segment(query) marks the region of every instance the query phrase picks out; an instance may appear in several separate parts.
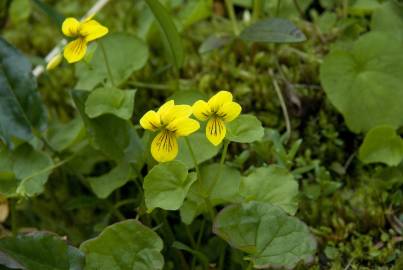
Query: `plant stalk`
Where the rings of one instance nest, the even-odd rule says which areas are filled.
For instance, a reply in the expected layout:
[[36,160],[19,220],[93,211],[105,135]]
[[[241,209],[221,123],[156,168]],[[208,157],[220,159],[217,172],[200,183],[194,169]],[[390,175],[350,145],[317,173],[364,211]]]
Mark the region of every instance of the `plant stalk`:
[[231,0],[225,0],[225,4],[227,9],[228,14],[230,18],[232,25],[235,36],[238,36],[240,33],[237,21],[235,14],[234,6],[233,5],[233,1]]

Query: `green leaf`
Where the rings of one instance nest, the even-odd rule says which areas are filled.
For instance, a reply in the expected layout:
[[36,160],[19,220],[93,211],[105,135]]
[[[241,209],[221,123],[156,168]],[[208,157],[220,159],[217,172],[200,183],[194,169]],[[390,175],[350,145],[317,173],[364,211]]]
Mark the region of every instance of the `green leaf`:
[[[137,37],[127,33],[113,33],[108,35],[99,42],[102,42],[111,71],[114,83],[118,86],[125,82],[133,72],[141,69],[146,64],[149,54],[147,45]],[[108,86],[112,86],[108,74],[103,53],[100,45],[98,45],[90,62],[87,64],[81,62],[76,65],[76,74],[79,80],[75,88],[81,90],[91,90],[100,84],[106,81]]]
[[398,135],[393,127],[387,126],[380,126],[372,129],[367,133],[361,146],[359,150],[359,158],[362,162],[367,163],[375,163],[379,162],[384,163],[390,166],[395,166],[399,164],[403,159],[403,139]]
[[227,133],[226,138],[231,141],[235,142],[244,143],[249,143],[260,140],[264,134],[264,129],[261,123],[255,116],[251,115],[241,115],[231,122],[227,124]]
[[81,270],[83,265],[83,254],[73,247],[69,246],[58,236],[43,232],[36,232],[28,235],[19,235],[15,237],[8,237],[0,239],[0,251],[5,253],[26,269],[35,270]]
[[223,165],[219,179],[217,178],[220,165],[218,164],[210,164],[201,168],[201,174],[202,180],[192,185],[185,201],[180,210],[181,219],[185,224],[189,224],[200,214],[207,211],[207,206],[204,198],[208,198],[212,206],[220,205],[226,203],[239,202],[243,199],[239,195],[239,191],[241,180],[241,176],[239,171],[233,168]]
[[[197,162],[199,164],[217,155],[220,148],[215,146],[208,141],[204,133],[200,132],[197,132],[186,138],[188,139]],[[194,163],[191,154],[184,138],[179,140],[179,152],[176,160],[183,162],[188,168],[194,168]]]
[[210,36],[205,40],[203,42],[200,46],[198,50],[199,53],[202,54],[212,51],[216,49],[221,48],[233,42],[235,38],[233,35],[227,33],[224,33],[220,34],[214,34]]
[[378,7],[379,9],[380,3],[379,4],[378,0],[357,0],[349,9],[349,13],[354,15],[363,16],[368,15],[375,11]]
[[91,120],[84,112],[84,105],[89,94],[89,92],[81,91],[73,91],[73,98],[83,120],[87,130],[87,132],[93,146],[97,149],[105,153],[109,157],[116,160],[121,160],[132,157],[127,155],[135,135],[135,131],[130,122],[109,114],[107,115],[102,115]]
[[395,36],[399,38],[402,43],[403,41],[403,6],[395,1],[385,1],[381,6],[381,7],[375,10],[371,18],[371,29],[375,31],[384,32],[388,32]]
[[181,38],[175,25],[172,19],[172,17],[164,7],[158,0],[145,0],[148,5],[153,13],[167,41],[174,65],[178,69],[183,65],[185,56],[184,49]]
[[40,193],[43,192],[44,186],[53,168],[53,163],[51,158],[45,153],[35,150],[28,144],[23,144],[10,153],[6,153],[3,157],[12,171],[5,172],[4,171],[0,177],[0,181],[5,183],[0,184],[0,192],[8,197],[23,196],[31,197]]
[[158,207],[167,210],[176,210],[181,207],[190,187],[196,180],[196,174],[192,173],[188,174],[188,169],[184,164],[178,161],[171,161],[173,162],[162,163],[153,167],[144,179],[143,187],[144,187],[145,204],[149,212]]
[[30,0],[13,0],[11,3],[9,11],[10,18],[12,23],[14,24],[18,24],[28,19],[29,16],[31,12],[31,9]]
[[286,19],[274,18],[259,21],[244,29],[241,34],[240,38],[246,41],[262,42],[277,43],[293,43],[302,42],[306,40],[305,35],[290,21]]
[[126,184],[134,174],[130,165],[126,163],[116,165],[112,170],[107,173],[100,176],[94,177],[88,177],[87,179],[92,189],[99,199],[100,198],[104,199],[108,197],[113,191]]
[[48,141],[52,148],[58,151],[62,151],[70,147],[79,141],[83,134],[84,130],[84,125],[82,120],[79,116],[67,123],[55,122],[50,125],[47,131],[47,137]]
[[136,90],[125,90],[125,91],[115,88],[98,88],[89,94],[85,104],[85,111],[87,115],[91,118],[95,118],[101,115],[106,114],[112,114],[123,119],[129,120],[133,113],[134,105],[134,101]]
[[152,230],[135,220],[126,220],[112,225],[103,230],[99,236],[93,239],[86,241],[80,246],[80,250],[85,253],[85,270],[97,270],[101,269],[116,270],[126,270],[130,269],[143,270],[162,270],[164,262],[163,256],[160,253],[163,247],[163,243],[159,236]]
[[248,201],[257,201],[270,203],[281,208],[289,214],[294,215],[298,208],[298,182],[294,179],[293,175],[283,168],[274,165],[267,167],[256,168],[251,174],[242,178],[240,189],[240,194]]
[[245,252],[249,255],[247,259],[252,261],[255,268],[261,269],[266,268],[284,268],[291,269],[295,267],[298,262],[303,261],[307,263],[311,262],[316,249],[316,241],[305,224],[296,218],[289,216],[279,208],[266,203],[254,202],[244,203],[246,204],[228,206],[221,211],[217,216],[213,226],[213,232],[225,240],[232,246]]
[[396,128],[403,124],[403,108],[400,101],[403,100],[403,77],[401,73],[403,69],[403,46],[394,36],[383,33],[375,32],[371,32],[362,36],[355,42],[350,50],[335,49],[326,57],[320,69],[320,79],[326,93],[331,102],[343,115],[347,125],[353,132],[365,132],[378,125],[389,125]]
[[3,39],[0,37],[0,139],[10,145],[12,136],[28,141],[33,137],[32,128],[42,131],[46,128],[46,113],[38,92],[36,90],[37,86],[36,81],[32,74],[30,62],[22,54]]

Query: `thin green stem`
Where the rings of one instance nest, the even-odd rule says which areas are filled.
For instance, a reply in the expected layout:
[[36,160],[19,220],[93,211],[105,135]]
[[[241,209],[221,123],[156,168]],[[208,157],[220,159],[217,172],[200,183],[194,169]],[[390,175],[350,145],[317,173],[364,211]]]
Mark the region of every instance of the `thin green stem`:
[[228,12],[228,14],[230,18],[232,25],[235,36],[238,36],[240,32],[239,29],[235,14],[234,6],[233,5],[233,1],[231,0],[225,0],[226,7]]
[[291,135],[291,125],[289,117],[288,112],[284,99],[277,81],[273,75],[272,79],[273,78],[272,80],[274,88],[279,100],[281,106],[285,121],[286,127],[286,133],[284,137],[284,141],[287,142]]
[[281,6],[281,0],[277,0],[276,13],[276,17],[280,16],[279,15],[280,10]]
[[252,270],[253,268],[253,263],[251,260],[248,265],[247,270]]
[[203,182],[202,179],[199,167],[197,161],[196,157],[190,143],[189,139],[186,137],[185,136],[185,141],[190,153],[192,160],[194,164],[195,168],[198,178],[201,183]]
[[230,141],[226,140],[224,140],[224,145],[223,150],[220,161],[219,166],[218,172],[214,180],[214,181],[211,186],[210,186],[208,190],[208,194],[210,194],[211,193],[213,189],[216,185],[221,176],[222,170],[226,157],[228,149],[228,148]]
[[190,153],[196,170],[197,176],[199,180],[198,182],[200,191],[201,191],[202,195],[203,198],[206,204],[207,209],[211,219],[213,220],[215,216],[215,212],[208,198],[210,193],[210,192],[205,193],[205,189],[203,185],[203,182],[199,166],[198,165],[196,157],[190,143],[189,139],[186,137],[185,136],[185,140]]
[[253,12],[252,17],[253,21],[257,21],[261,15],[262,14],[263,6],[263,1],[261,0],[253,0]]
[[11,201],[10,199],[11,209],[11,228],[13,236],[16,236],[18,231],[17,222],[17,217],[16,208],[17,200],[12,199]]
[[112,74],[111,68],[109,63],[105,48],[104,47],[103,43],[100,41],[98,41],[98,43],[101,49],[105,63],[105,64],[107,71],[109,79],[112,85],[112,86],[116,87]]

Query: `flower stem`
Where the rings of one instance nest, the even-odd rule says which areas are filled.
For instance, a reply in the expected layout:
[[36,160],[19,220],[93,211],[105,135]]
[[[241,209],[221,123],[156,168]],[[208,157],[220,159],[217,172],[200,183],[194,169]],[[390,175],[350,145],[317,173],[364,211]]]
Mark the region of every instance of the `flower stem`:
[[222,173],[222,169],[225,161],[228,149],[228,148],[230,141],[226,140],[225,139],[223,143],[224,145],[223,150],[220,161],[219,166],[219,168],[216,176],[213,183],[212,184],[209,188],[208,190],[208,194],[210,194],[220,178]]
[[276,79],[275,79],[273,75],[273,85],[279,100],[281,106],[285,121],[286,127],[286,132],[284,137],[284,141],[287,142],[291,135],[291,125],[289,117],[287,108],[282,94]]
[[185,140],[190,153],[195,167],[198,179],[199,189],[200,190],[202,194],[201,194],[205,202],[207,210],[211,218],[213,222],[213,220],[215,216],[215,212],[213,208],[209,199],[208,198],[210,193],[206,193],[204,189],[203,182],[199,166],[198,165],[197,160],[190,143],[189,139],[186,137],[185,136]]
[[12,200],[14,199],[10,200],[11,212],[11,228],[13,236],[16,236],[18,231],[17,224],[17,217],[16,208],[17,200]]
[[263,1],[261,0],[253,0],[253,12],[252,17],[254,21],[257,21],[259,18],[262,12],[263,8]]
[[240,32],[238,27],[237,20],[236,20],[234,8],[232,0],[225,0],[226,7],[228,12],[228,14],[232,23],[232,25],[235,36],[238,36]]
[[186,137],[185,136],[185,141],[189,150],[190,154],[194,164],[197,175],[198,178],[201,183],[202,183],[202,179],[199,167],[197,161],[196,157],[190,143],[189,139]]
[[98,43],[101,49],[105,63],[105,64],[107,71],[109,79],[112,85],[112,86],[116,87],[115,83],[113,79],[112,73],[109,62],[106,52],[106,51],[102,42],[100,41],[98,41]]

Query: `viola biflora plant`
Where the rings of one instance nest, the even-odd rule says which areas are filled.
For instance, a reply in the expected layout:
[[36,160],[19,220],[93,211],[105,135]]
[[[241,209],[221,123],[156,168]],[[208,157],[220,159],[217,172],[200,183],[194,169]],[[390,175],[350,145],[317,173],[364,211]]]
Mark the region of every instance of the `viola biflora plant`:
[[[36,78],[32,76],[32,66],[25,56],[1,37],[0,42],[0,195],[9,200],[12,217],[7,236],[0,239],[0,268],[11,269],[103,270],[220,269],[259,269],[280,268],[289,269],[314,262],[317,244],[307,225],[294,215],[298,212],[299,186],[297,179],[302,173],[289,171],[301,141],[296,141],[288,152],[278,132],[264,127],[253,111],[242,108],[238,90],[212,92],[205,90],[181,89],[179,79],[184,57],[183,46],[175,22],[158,0],[146,0],[147,4],[160,27],[168,57],[162,60],[169,64],[166,76],[175,80],[173,89],[150,83],[139,83],[134,79],[152,71],[156,62],[148,63],[152,51],[147,41],[155,37],[155,27],[151,24],[141,29],[148,32],[140,37],[131,31],[110,33],[107,27],[90,17],[80,21],[71,17],[62,21],[61,31],[69,40],[62,53],[48,62],[47,70],[55,69],[64,59],[70,64],[45,75],[51,77],[64,68],[74,71],[76,80],[67,103],[69,113],[62,114],[66,119],[59,121],[58,106],[48,109],[37,90]],[[250,156],[260,144],[268,143],[268,133],[273,134],[274,154]],[[37,226],[31,222],[42,217],[46,220],[56,220],[25,235],[23,228]],[[148,102],[153,92],[142,91],[135,100],[137,89],[144,87],[168,91]],[[184,26],[202,18],[201,12],[207,12],[204,6],[197,6],[197,17],[181,22]],[[291,22],[286,21],[284,36],[300,33]],[[156,100],[162,104],[157,110],[147,110]],[[294,42],[302,41],[301,37],[286,36]],[[46,232],[41,229],[52,230],[63,236]],[[19,217],[26,209],[30,214]],[[274,25],[282,24],[275,19]]]

